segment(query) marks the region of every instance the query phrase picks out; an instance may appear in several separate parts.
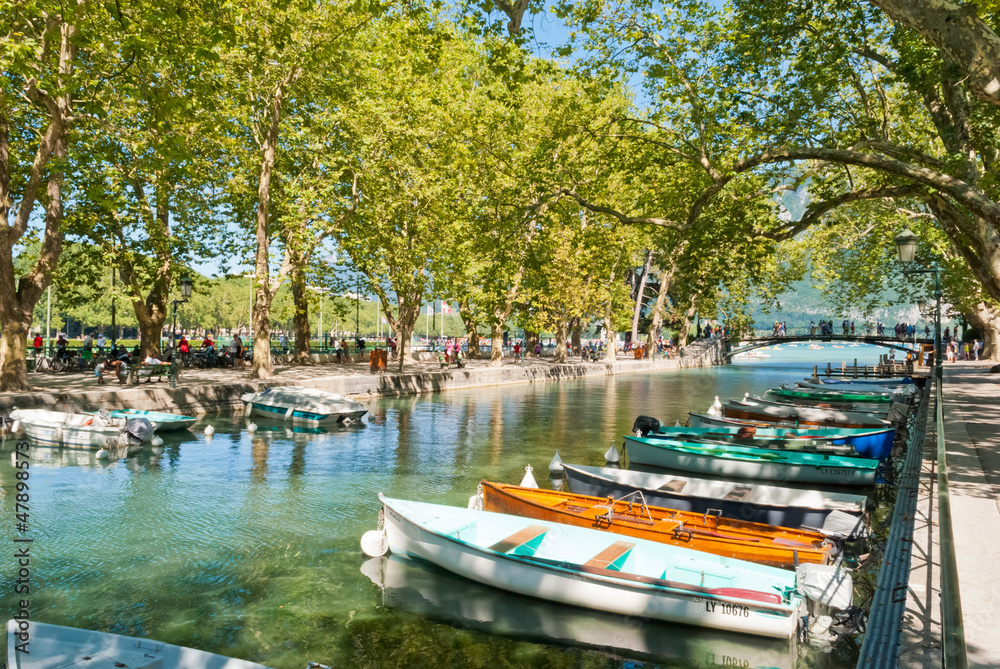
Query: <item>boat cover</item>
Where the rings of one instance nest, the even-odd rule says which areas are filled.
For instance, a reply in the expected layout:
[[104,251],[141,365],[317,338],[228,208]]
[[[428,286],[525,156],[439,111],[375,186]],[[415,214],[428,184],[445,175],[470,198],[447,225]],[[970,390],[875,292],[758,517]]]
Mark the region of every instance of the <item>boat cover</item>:
[[313,388],[293,386],[269,388],[255,395],[250,400],[255,403],[271,406],[287,407],[318,414],[328,414],[364,411],[364,406],[343,396]]
[[842,565],[823,565],[810,563],[799,565],[796,569],[798,590],[808,598],[837,610],[845,610],[853,604],[853,585],[850,575]]

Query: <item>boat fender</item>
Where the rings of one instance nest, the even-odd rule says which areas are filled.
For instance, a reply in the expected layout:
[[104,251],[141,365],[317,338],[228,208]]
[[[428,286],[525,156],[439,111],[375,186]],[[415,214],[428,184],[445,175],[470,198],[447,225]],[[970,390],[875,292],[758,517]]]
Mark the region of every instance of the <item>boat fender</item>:
[[853,584],[850,575],[842,565],[801,564],[796,567],[797,583],[797,590],[809,599],[827,606],[836,610],[845,610],[853,604]]
[[289,407],[284,416],[285,420],[290,420],[294,411],[294,407]]
[[520,483],[521,487],[533,488],[537,488],[539,487],[532,474],[533,468],[529,465],[525,467],[525,474]]
[[63,437],[63,430],[61,426],[57,426],[54,430],[53,437],[54,441],[58,443],[62,443]]
[[21,426],[19,420],[14,420],[11,429],[12,434],[18,434],[20,431]]
[[371,530],[364,533],[361,539],[361,547],[363,552],[370,557],[379,557],[385,555],[389,548],[387,536],[384,527],[384,509],[379,509],[378,526],[376,530]]
[[205,435],[208,436],[214,435],[215,430],[213,426],[209,425],[205,427],[204,432]]
[[549,471],[551,476],[557,476],[563,473],[563,463],[560,457],[558,449],[556,449],[555,453],[548,466]]
[[163,445],[163,440],[159,435],[154,435],[151,440],[151,445],[154,447],[159,447]]
[[619,462],[621,457],[617,449],[612,445],[604,455],[606,462],[614,464]]
[[476,494],[469,498],[467,508],[471,510],[478,510],[480,511],[484,509],[484,499],[482,493],[482,485],[479,484]]
[[675,420],[675,426],[673,427],[682,427],[679,421],[680,420]]
[[92,417],[83,421],[81,425],[84,426],[89,426],[93,424],[93,419]]

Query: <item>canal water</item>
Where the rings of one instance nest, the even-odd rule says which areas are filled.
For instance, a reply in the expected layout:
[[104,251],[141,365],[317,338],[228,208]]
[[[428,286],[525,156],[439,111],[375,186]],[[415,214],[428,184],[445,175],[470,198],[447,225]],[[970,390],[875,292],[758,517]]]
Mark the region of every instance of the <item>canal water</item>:
[[[653,415],[668,425],[708,408],[715,398],[735,398],[801,379],[815,364],[876,361],[880,349],[868,347],[818,351],[783,346],[771,356],[725,367],[583,379],[567,382],[460,390],[417,397],[373,399],[367,403],[370,413],[361,423],[316,434],[260,419],[258,433],[248,434],[244,416],[212,418],[133,457],[108,464],[80,451],[33,448],[30,484],[31,616],[33,620],[152,638],[251,660],[279,669],[301,669],[311,660],[338,667],[623,667],[646,661],[673,666],[776,666],[843,667],[854,665],[851,640],[826,653],[806,652],[779,642],[583,611],[509,595],[397,558],[367,560],[358,547],[361,535],[377,524],[377,494],[464,506],[481,478],[518,483],[529,464],[542,487],[550,485],[546,467],[557,447],[566,462],[603,465],[603,453],[628,432],[637,414]],[[0,540],[9,556],[3,560],[3,614],[10,618],[15,611],[13,552],[15,530],[13,442],[7,438],[0,461]],[[210,440],[202,432],[209,423],[217,430]]]

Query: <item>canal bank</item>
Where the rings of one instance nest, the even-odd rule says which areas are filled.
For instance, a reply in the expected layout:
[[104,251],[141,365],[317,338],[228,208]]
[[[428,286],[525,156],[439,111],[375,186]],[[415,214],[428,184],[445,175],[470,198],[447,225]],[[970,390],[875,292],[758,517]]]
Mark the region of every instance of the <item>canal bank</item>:
[[276,378],[266,381],[250,380],[247,373],[230,369],[183,369],[174,389],[164,380],[123,386],[109,382],[100,387],[92,374],[32,374],[30,380],[35,387],[30,393],[0,393],[0,411],[6,412],[14,408],[47,408],[62,411],[90,411],[104,408],[176,411],[191,415],[202,415],[242,409],[241,395],[276,386],[300,385],[358,398],[409,395],[468,388],[544,382],[711,366],[725,363],[721,341],[699,340],[688,346],[684,355],[676,358],[640,359],[619,355],[615,361],[555,363],[551,358],[529,359],[517,363],[507,360],[502,366],[490,367],[487,360],[468,360],[464,368],[442,367],[437,360],[408,361],[404,373],[390,371],[371,373],[368,362],[334,363],[307,365],[282,365],[275,368]]

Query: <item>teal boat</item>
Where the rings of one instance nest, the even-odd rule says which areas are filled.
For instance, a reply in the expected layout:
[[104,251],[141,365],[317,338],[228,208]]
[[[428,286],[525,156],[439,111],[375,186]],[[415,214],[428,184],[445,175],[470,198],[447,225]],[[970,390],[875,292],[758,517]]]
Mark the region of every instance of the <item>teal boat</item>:
[[[883,404],[887,407],[894,401],[893,396],[888,394],[843,392],[801,389],[792,389],[781,388],[768,390],[766,395],[775,398],[782,398],[786,401],[806,400],[819,401],[827,401],[841,403],[872,404]],[[896,401],[900,401],[898,397]]]
[[154,426],[156,433],[186,429],[190,428],[198,420],[194,417],[164,412],[149,411],[130,409],[123,409],[121,410],[115,410],[110,413],[111,417],[116,418],[126,418],[143,417],[149,420]]
[[652,439],[626,436],[626,445],[629,461],[633,463],[715,476],[728,476],[780,482],[815,483],[856,486],[873,484],[878,461],[871,459],[764,449],[724,444],[691,443],[664,439]]
[[737,560],[633,537],[622,537],[595,530],[523,517],[427,503],[385,498],[380,494],[385,520],[384,541],[395,555],[423,560],[463,577],[501,589],[544,600],[646,619],[655,619],[784,639],[793,636],[806,609],[804,596],[797,590],[797,572]]

